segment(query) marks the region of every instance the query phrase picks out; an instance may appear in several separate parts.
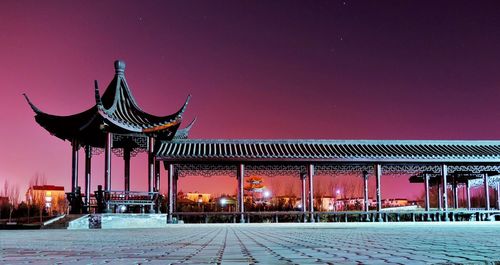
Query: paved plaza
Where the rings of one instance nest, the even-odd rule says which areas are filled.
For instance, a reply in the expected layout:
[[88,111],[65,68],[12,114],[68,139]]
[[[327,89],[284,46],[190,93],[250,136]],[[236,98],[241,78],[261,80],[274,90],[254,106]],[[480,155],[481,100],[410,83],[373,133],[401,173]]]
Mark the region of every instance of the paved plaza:
[[167,228],[157,229],[66,230],[34,230],[0,231],[0,264],[196,264],[403,264],[459,263],[464,264],[500,264],[500,222],[485,222],[477,223],[332,223],[310,224],[225,224],[173,225]]

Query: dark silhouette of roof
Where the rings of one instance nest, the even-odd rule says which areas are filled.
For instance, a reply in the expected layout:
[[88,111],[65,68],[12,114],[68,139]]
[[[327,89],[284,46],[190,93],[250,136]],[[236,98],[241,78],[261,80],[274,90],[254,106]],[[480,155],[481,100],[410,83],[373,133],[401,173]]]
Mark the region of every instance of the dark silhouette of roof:
[[[103,147],[105,137],[104,133],[108,131],[113,133],[130,135],[135,136],[153,136],[160,140],[170,140],[174,138],[182,121],[182,116],[190,99],[189,95],[184,104],[176,113],[164,116],[156,116],[143,111],[138,105],[130,90],[124,75],[125,67],[125,63],[119,60],[114,62],[115,68],[115,76],[101,97],[97,81],[95,81],[95,105],[88,109],[80,113],[68,116],[59,116],[46,113],[37,108],[29,99],[25,93],[24,96],[35,113],[35,120],[43,127],[53,135],[61,139],[70,141],[76,139],[82,144],[86,144],[96,147]],[[194,120],[187,128],[180,130],[178,138],[186,138]]]

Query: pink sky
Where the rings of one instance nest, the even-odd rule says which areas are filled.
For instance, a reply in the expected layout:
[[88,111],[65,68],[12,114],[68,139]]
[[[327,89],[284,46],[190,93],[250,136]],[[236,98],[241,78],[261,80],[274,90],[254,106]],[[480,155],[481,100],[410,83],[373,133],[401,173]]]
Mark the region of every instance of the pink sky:
[[[93,80],[97,79],[104,88],[114,76],[113,61],[119,57],[127,62],[126,76],[139,105],[153,114],[169,114],[177,110],[189,93],[193,96],[185,116],[186,121],[199,117],[190,138],[301,138],[324,139],[499,139],[500,59],[499,2],[484,2],[480,5],[461,3],[450,9],[443,3],[419,3],[366,3],[331,1],[310,3],[291,1],[269,3],[265,1],[240,3],[230,1],[202,2],[152,2],[142,3],[125,1],[87,2],[62,1],[40,2],[1,1],[0,6],[0,138],[0,184],[7,180],[25,190],[31,177],[37,173],[45,175],[49,183],[70,188],[70,144],[51,136],[34,121],[32,112],[21,95],[24,91],[38,107],[49,114],[68,115],[87,109],[94,102]],[[234,179],[223,178],[183,180],[180,189],[217,193],[234,191]],[[383,179],[383,197],[413,197],[421,192],[421,188],[407,183],[407,177]],[[132,164],[131,189],[146,190],[146,155],[140,155]],[[103,180],[102,154],[93,159],[93,188]],[[112,174],[114,187],[122,187],[122,160],[114,157]],[[83,159],[80,168],[83,187]]]

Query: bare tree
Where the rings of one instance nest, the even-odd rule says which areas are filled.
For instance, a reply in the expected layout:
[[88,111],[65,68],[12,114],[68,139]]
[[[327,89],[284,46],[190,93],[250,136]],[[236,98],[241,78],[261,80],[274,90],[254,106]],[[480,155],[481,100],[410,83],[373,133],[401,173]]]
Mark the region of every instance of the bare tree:
[[284,188],[284,195],[290,197],[292,197],[296,195],[296,182],[292,181],[289,181],[285,183]]
[[44,175],[37,172],[30,180],[29,185],[30,189],[29,190],[30,192],[28,202],[39,210],[39,219],[40,223],[42,222],[43,212],[43,211],[45,207],[45,196],[46,195],[41,192],[35,192],[34,189],[35,186],[41,186],[46,184],[46,179]]
[[35,175],[33,175],[29,182],[29,185],[30,187],[37,186],[45,185],[46,183],[46,178],[44,174],[40,174],[39,172],[36,172]]
[[13,210],[14,212],[15,207],[17,207],[19,200],[19,188],[16,184],[16,186],[11,186],[8,181],[9,180],[5,180],[4,183],[3,196],[8,198],[9,202],[9,222],[11,222],[12,216]]
[[274,176],[276,177],[270,177],[268,180],[272,189],[272,193],[276,195],[282,195],[282,190],[283,186],[282,185],[283,177],[279,176]]

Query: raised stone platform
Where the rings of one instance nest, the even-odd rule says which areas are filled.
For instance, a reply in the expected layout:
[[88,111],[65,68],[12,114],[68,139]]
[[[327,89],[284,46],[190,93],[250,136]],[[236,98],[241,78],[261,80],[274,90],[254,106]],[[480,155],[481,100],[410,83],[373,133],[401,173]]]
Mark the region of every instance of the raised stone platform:
[[167,214],[90,214],[84,216],[69,223],[68,229],[113,229],[136,228],[162,228],[167,226]]

